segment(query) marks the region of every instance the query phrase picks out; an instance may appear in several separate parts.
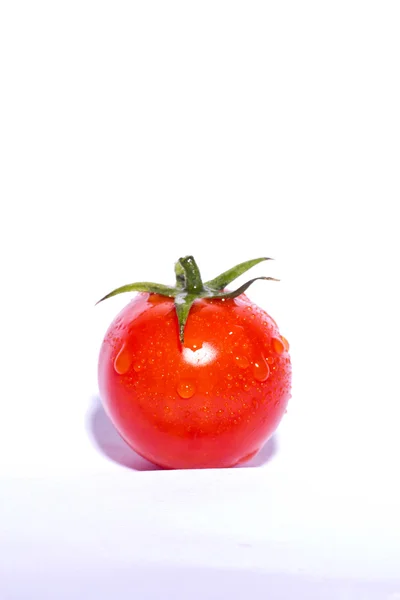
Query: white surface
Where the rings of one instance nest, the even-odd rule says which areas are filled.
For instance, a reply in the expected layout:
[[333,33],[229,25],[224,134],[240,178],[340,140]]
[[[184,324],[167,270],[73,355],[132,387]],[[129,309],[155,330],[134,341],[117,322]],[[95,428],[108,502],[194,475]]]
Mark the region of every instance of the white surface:
[[[43,598],[202,598],[278,598],[394,600],[400,592],[400,492],[398,479],[400,400],[398,370],[398,205],[400,188],[399,8],[397,2],[276,3],[250,2],[80,3],[4,2],[0,9],[1,294],[0,545],[0,600]],[[273,316],[292,345],[293,399],[277,434],[249,468],[216,471],[162,472],[135,455],[121,442],[106,419],[97,398],[96,357],[106,327],[128,298],[115,298],[95,308],[94,302],[112,288],[134,279],[172,281],[174,260],[187,253],[195,254],[206,279],[242,260],[267,254],[277,259],[253,271],[282,278],[280,284],[256,283],[249,295]]]

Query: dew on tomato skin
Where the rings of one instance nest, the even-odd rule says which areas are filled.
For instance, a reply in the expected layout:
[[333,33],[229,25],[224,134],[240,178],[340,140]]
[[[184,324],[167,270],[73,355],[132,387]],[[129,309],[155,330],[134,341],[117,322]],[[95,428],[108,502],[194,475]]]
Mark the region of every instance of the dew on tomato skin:
[[136,373],[140,372],[143,368],[143,364],[140,362],[136,362],[133,366],[133,368]]
[[119,375],[123,375],[128,372],[131,366],[132,362],[132,355],[128,350],[125,345],[123,345],[116,357],[114,361],[114,369]]
[[250,363],[248,359],[244,356],[243,356],[237,355],[239,356],[235,356],[235,363],[239,368],[243,369],[247,369]]
[[288,340],[283,336],[281,336],[282,342],[286,351],[288,352],[290,348],[290,346]]
[[177,392],[182,398],[186,399],[191,398],[194,394],[196,390],[195,386],[192,382],[184,381],[180,381],[177,387]]
[[258,409],[259,405],[259,402],[255,399],[252,400],[252,405],[254,409]]
[[283,343],[280,339],[276,338],[272,338],[272,346],[275,352],[280,355],[281,354],[284,352],[285,348]]
[[273,364],[275,360],[274,357],[270,356],[267,356],[265,360],[266,360],[267,363],[272,365]]
[[267,362],[265,361],[263,357],[256,362],[254,362],[252,370],[253,371],[253,375],[256,380],[260,382],[263,382],[267,380],[270,374],[270,369]]

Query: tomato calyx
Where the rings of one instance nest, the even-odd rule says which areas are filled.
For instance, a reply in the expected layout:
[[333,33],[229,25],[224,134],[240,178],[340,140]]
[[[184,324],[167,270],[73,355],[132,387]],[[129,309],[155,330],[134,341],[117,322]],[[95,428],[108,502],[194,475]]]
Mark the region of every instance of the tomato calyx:
[[273,259],[265,257],[250,260],[239,264],[224,272],[215,278],[203,283],[199,269],[193,257],[189,255],[181,258],[175,263],[175,271],[176,281],[175,286],[167,286],[162,284],[147,282],[138,282],[122,286],[114,290],[99,300],[97,304],[113,296],[127,292],[144,292],[158,294],[162,296],[173,298],[179,326],[179,337],[182,344],[184,343],[184,329],[191,308],[195,300],[202,298],[219,299],[223,300],[234,298],[245,292],[252,283],[258,280],[280,281],[278,279],[263,276],[254,278],[248,281],[235,290],[230,292],[225,291],[226,286],[260,262]]

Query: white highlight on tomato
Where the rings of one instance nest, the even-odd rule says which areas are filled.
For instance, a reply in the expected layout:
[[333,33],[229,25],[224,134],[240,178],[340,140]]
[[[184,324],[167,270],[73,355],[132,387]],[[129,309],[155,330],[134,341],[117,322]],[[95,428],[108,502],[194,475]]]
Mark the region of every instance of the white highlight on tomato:
[[208,364],[213,361],[216,357],[217,353],[211,344],[207,343],[203,343],[202,347],[194,351],[192,349],[185,347],[183,349],[183,354],[184,360],[190,364],[197,366],[200,366]]

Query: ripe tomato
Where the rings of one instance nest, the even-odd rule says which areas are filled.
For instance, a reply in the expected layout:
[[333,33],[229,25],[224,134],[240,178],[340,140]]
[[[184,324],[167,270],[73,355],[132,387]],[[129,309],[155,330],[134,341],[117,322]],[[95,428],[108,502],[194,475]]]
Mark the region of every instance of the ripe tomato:
[[99,363],[99,382],[100,392],[106,411],[122,437],[137,452],[148,460],[167,468],[229,467],[248,460],[255,455],[275,430],[284,413],[290,396],[291,368],[287,341],[281,336],[274,320],[263,310],[252,303],[243,292],[236,297],[198,297],[192,301],[184,327],[184,343],[180,340],[175,298],[142,291],[120,313],[109,328],[101,348]]

